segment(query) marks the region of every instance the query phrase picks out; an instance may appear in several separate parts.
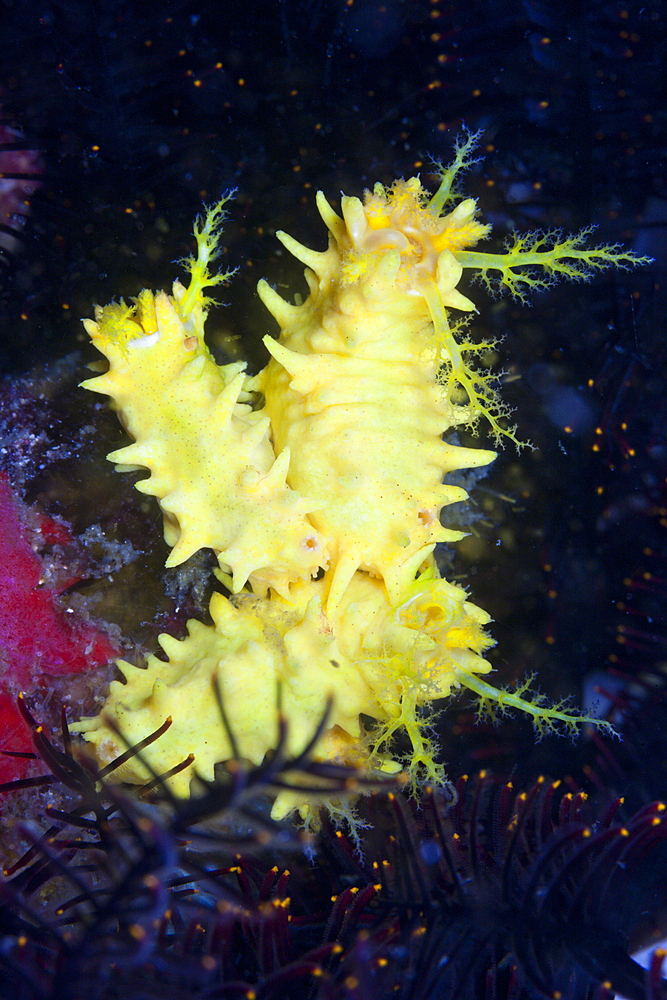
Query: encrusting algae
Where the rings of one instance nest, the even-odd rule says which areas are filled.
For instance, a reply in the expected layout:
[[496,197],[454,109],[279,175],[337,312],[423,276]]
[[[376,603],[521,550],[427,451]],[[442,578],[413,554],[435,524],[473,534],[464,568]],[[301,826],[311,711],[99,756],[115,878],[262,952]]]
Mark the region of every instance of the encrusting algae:
[[[166,566],[177,566],[202,547],[213,548],[229,598],[217,592],[211,599],[212,628],[191,620],[185,640],[159,637],[168,662],[151,655],[145,670],[120,661],[125,683],[115,681],[101,713],[76,725],[106,765],[132,744],[139,743],[170,718],[173,723],[163,735],[113,772],[117,780],[143,784],[153,771],[163,775],[191,757],[191,764],[164,779],[175,795],[187,796],[194,773],[213,780],[215,764],[238,754],[258,765],[279,740],[278,706],[287,722],[287,753],[297,754],[308,744],[332,699],[325,729],[313,749],[317,760],[353,763],[368,770],[395,774],[405,763],[411,780],[444,781],[429,732],[429,704],[464,686],[477,693],[483,707],[495,712],[511,707],[530,712],[540,729],[577,727],[579,716],[519,692],[498,691],[481,678],[491,669],[482,654],[494,643],[485,631],[490,616],[469,601],[464,590],[440,578],[433,551],[438,542],[456,542],[464,535],[441,524],[441,510],[467,497],[463,488],[442,484],[444,474],[490,464],[496,453],[445,443],[443,433],[485,416],[497,438],[514,436],[489,374],[468,361],[478,346],[460,339],[461,323],[450,324],[449,310],[474,311],[474,304],[457,289],[464,269],[473,269],[490,288],[493,276],[519,298],[561,276],[584,281],[597,269],[645,262],[613,245],[585,249],[582,236],[534,235],[521,237],[502,255],[471,250],[491,228],[476,220],[476,201],[457,196],[454,179],[470,162],[477,136],[468,135],[432,197],[416,177],[341,200],[342,219],[319,192],[316,204],[330,234],[325,252],[311,251],[281,231],[276,235],[305,266],[310,294],[302,304],[288,304],[263,280],[257,292],[280,326],[279,339],[265,338],[270,363],[255,377],[246,376],[244,362],[218,366],[204,343],[205,288],[227,280],[228,274],[212,274],[227,195],[195,227],[198,255],[188,261],[189,286],[175,281],[171,295],[143,290],[134,303],[96,308],[95,321],[83,320],[93,342],[109,361],[109,371],[82,384],[111,398],[134,442],[107,456],[122,470],[145,468],[151,473],[136,489],[157,497],[164,515],[165,539],[172,549]],[[307,795],[279,793],[271,814],[278,819],[297,808],[307,820],[312,808]],[[405,762],[391,759],[391,736],[405,730],[413,750]],[[216,683],[233,736],[222,722]]]

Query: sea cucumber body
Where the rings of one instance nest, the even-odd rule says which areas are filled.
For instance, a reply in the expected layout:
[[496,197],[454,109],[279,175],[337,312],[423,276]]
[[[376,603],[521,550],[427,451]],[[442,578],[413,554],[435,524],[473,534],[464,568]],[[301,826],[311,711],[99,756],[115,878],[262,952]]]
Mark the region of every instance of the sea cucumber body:
[[[432,734],[430,704],[465,686],[474,692],[491,715],[515,706],[531,714],[539,730],[577,725],[577,716],[508,690],[497,691],[480,677],[491,669],[483,655],[494,643],[485,630],[490,616],[469,602],[465,590],[441,578],[433,553],[436,543],[461,537],[440,524],[441,508],[466,497],[463,489],[441,482],[445,473],[488,464],[495,454],[442,441],[448,429],[486,417],[495,436],[518,441],[484,362],[491,343],[472,343],[448,310],[472,311],[475,305],[457,288],[465,268],[475,269],[490,288],[494,274],[520,298],[524,287],[544,287],[556,273],[579,280],[609,263],[628,267],[643,261],[614,247],[584,248],[583,233],[558,242],[541,233],[519,238],[504,255],[471,251],[488,232],[471,198],[459,202],[453,184],[479,137],[468,135],[431,197],[416,176],[341,201],[342,219],[319,193],[317,205],[331,236],[325,253],[314,252],[284,233],[277,234],[286,248],[305,264],[310,293],[304,302],[287,303],[264,281],[257,290],[281,328],[279,339],[264,338],[272,359],[256,377],[247,379],[242,362],[218,366],[204,344],[205,287],[221,283],[228,275],[212,275],[225,197],[194,224],[198,253],[185,263],[192,279],[187,290],[177,281],[170,296],[144,290],[133,305],[115,304],[98,310],[85,327],[110,364],[108,372],[83,384],[112,397],[134,442],[109,455],[114,462],[150,471],[136,487],[157,497],[165,514],[165,539],[174,548],[167,565],[177,565],[202,546],[214,549],[230,598],[214,593],[210,607],[212,626],[190,621],[186,638],[159,637],[167,660],[151,656],[145,670],[121,662],[126,684],[112,683],[103,713],[76,723],[105,765],[124,755],[124,742],[143,746],[112,772],[116,780],[142,783],[159,773],[176,795],[188,795],[193,772],[212,781],[216,764],[235,754],[259,765],[269,751],[298,755],[308,747],[314,758],[395,773],[402,765],[388,756],[394,735],[402,731],[412,748],[402,757],[412,783],[442,784],[445,778]],[[310,792],[295,786],[281,790],[271,813],[277,819],[298,808],[306,821],[318,822]],[[354,823],[347,804],[335,799],[329,811]]]

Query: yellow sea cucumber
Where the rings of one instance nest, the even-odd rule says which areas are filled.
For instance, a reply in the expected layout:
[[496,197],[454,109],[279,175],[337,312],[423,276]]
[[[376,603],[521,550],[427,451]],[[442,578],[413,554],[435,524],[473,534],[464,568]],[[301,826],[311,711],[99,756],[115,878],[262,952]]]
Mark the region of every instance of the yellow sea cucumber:
[[[449,309],[471,311],[475,307],[457,288],[464,268],[475,269],[488,284],[492,271],[516,294],[559,274],[580,280],[602,265],[631,266],[641,261],[615,247],[583,248],[581,238],[521,238],[503,255],[468,250],[488,233],[471,198],[457,201],[455,177],[468,164],[477,136],[467,135],[434,196],[414,177],[343,201],[340,218],[320,192],[316,204],[330,234],[327,251],[312,251],[282,232],[278,238],[305,265],[310,294],[303,304],[288,304],[263,280],[258,293],[281,327],[279,339],[265,338],[271,361],[252,378],[240,362],[218,367],[204,343],[205,288],[229,277],[211,274],[226,197],[194,228],[199,254],[188,262],[189,286],[176,282],[170,295],[144,290],[134,303],[99,307],[85,328],[110,365],[107,374],[83,382],[86,388],[111,396],[134,442],[108,456],[121,469],[143,467],[151,473],[136,488],[159,498],[173,567],[204,546],[214,550],[229,597],[216,593],[211,603],[212,628],[190,621],[185,640],[159,637],[168,662],[151,656],[145,670],[120,662],[126,682],[114,681],[102,713],[78,724],[104,764],[124,750],[117,729],[134,744],[172,718],[172,727],[142,754],[150,769],[164,774],[192,755],[192,766],[165,779],[176,794],[187,795],[193,770],[207,778],[233,751],[211,687],[218,683],[240,755],[258,764],[276,744],[278,699],[288,722],[288,749],[296,754],[308,743],[331,695],[334,707],[314,753],[322,759],[347,761],[390,772],[401,766],[389,756],[391,735],[405,728],[414,749],[407,763],[411,776],[439,782],[444,776],[424,727],[429,703],[467,685],[483,700],[530,711],[541,726],[576,725],[576,715],[493,688],[479,677],[490,669],[482,655],[493,642],[483,629],[490,617],[468,601],[465,591],[440,578],[433,555],[436,543],[463,537],[440,523],[441,510],[467,496],[461,488],[442,484],[444,473],[489,464],[495,453],[442,441],[448,429],[486,417],[497,437],[514,435],[488,375],[467,361],[475,346],[458,338],[459,326],[449,324]],[[115,773],[118,779],[143,783],[151,773],[132,757]],[[310,808],[302,796],[283,793],[274,804],[274,816]]]

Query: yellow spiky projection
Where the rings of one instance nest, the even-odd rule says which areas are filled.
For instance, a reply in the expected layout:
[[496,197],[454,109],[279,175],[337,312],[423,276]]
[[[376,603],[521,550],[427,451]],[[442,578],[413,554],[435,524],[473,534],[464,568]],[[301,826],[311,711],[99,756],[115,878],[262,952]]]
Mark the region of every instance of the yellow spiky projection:
[[[133,304],[100,307],[85,329],[110,363],[107,374],[85,381],[84,387],[111,396],[134,442],[108,456],[121,469],[145,467],[151,474],[136,487],[160,500],[173,567],[204,546],[214,550],[229,598],[217,593],[211,603],[212,627],[191,621],[185,640],[159,637],[168,662],[151,655],[145,670],[120,662],[126,683],[114,682],[102,713],[77,724],[105,764],[124,750],[118,728],[129,743],[138,743],[170,717],[172,726],[142,753],[148,768],[162,774],[191,759],[192,763],[165,779],[176,794],[188,795],[193,770],[210,779],[216,764],[234,752],[211,686],[218,684],[240,755],[258,764],[277,742],[277,701],[287,719],[288,749],[295,754],[306,746],[331,696],[334,704],[314,755],[388,772],[401,768],[390,756],[392,734],[405,729],[413,749],[405,763],[413,779],[444,780],[425,726],[432,702],[463,686],[474,690],[484,706],[524,709],[540,727],[576,727],[577,716],[520,692],[497,691],[480,677],[491,669],[482,655],[493,642],[483,630],[490,617],[468,601],[463,589],[440,579],[433,553],[437,542],[456,542],[462,534],[446,527],[448,505],[466,498],[464,489],[442,483],[445,474],[491,463],[494,452],[457,446],[442,439],[447,430],[485,417],[496,436],[515,439],[489,375],[470,364],[476,345],[460,339],[460,324],[450,324],[450,310],[469,312],[475,307],[457,288],[464,268],[474,269],[488,285],[493,273],[517,296],[558,276],[584,280],[599,267],[643,262],[615,247],[584,248],[582,237],[535,236],[519,239],[502,255],[471,250],[490,228],[476,220],[476,202],[456,197],[455,178],[468,165],[477,136],[467,136],[432,197],[416,177],[377,187],[363,199],[343,197],[340,218],[320,192],[316,204],[329,232],[329,248],[319,253],[278,232],[282,244],[305,264],[310,294],[302,304],[288,304],[264,281],[258,293],[280,326],[279,339],[265,338],[270,363],[252,379],[241,362],[218,367],[204,343],[205,288],[229,277],[211,274],[226,197],[194,228],[199,254],[188,262],[189,287],[176,282],[170,295],[144,290]],[[115,774],[120,781],[143,782],[151,772],[132,756]],[[272,815],[311,809],[304,795],[281,793]]]

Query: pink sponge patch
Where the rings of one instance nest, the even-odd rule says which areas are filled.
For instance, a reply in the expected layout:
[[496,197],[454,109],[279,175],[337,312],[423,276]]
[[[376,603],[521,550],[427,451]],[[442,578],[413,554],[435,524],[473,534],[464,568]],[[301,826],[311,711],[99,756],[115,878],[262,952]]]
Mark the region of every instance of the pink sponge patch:
[[[8,749],[15,753],[29,753],[34,750],[30,730],[18,711],[15,698],[4,691],[0,690],[0,746],[2,750]],[[0,784],[10,782],[23,777],[30,762],[29,758],[7,756],[0,752]]]
[[[16,695],[21,690],[31,691],[48,677],[76,674],[102,665],[118,654],[108,635],[93,624],[62,604],[58,590],[45,580],[45,568],[39,555],[33,548],[33,541],[55,544],[71,541],[65,525],[50,518],[34,514],[13,492],[6,478],[0,474],[0,750],[26,751],[32,748],[29,732],[16,707]],[[3,756],[0,752],[0,782],[12,780],[25,774],[26,759]],[[71,578],[62,584],[62,590],[75,581]]]
[[[10,680],[24,686],[41,673],[53,676],[82,672],[107,661],[117,653],[107,635],[90,623],[80,620],[74,612],[61,607],[57,591],[43,582],[44,570],[41,560],[28,540],[26,526],[27,509],[13,494],[6,480],[0,479],[0,629],[0,659],[3,665],[3,681]],[[51,541],[51,519],[44,519],[46,540]]]

